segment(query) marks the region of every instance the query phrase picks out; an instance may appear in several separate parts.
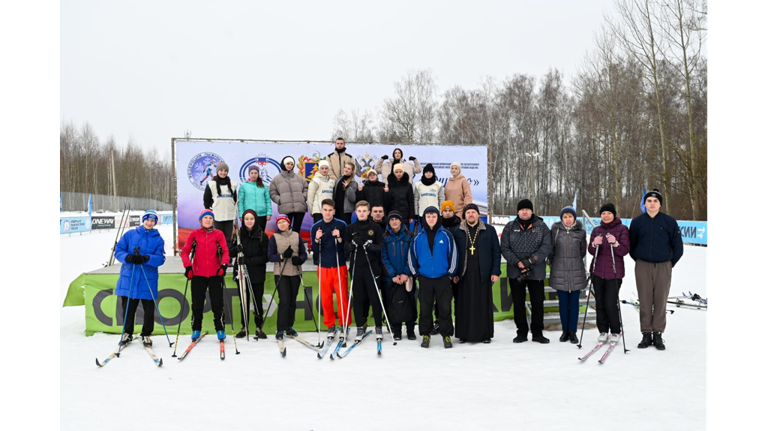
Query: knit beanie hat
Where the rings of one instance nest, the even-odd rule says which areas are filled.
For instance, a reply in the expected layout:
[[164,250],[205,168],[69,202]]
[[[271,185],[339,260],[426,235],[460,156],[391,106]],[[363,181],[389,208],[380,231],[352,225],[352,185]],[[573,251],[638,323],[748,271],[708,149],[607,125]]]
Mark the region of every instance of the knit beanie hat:
[[460,162],[454,162],[451,164],[451,168],[452,167],[456,166],[458,169],[460,174],[462,167]]
[[576,212],[572,206],[567,206],[563,208],[560,213],[560,218],[562,221],[563,216],[565,213],[569,213],[573,215],[574,218],[577,218],[577,216]]
[[394,165],[394,167],[392,171],[393,173],[397,171],[398,170],[400,170],[404,172],[404,166],[402,163],[398,163]]
[[616,209],[613,203],[607,203],[603,205],[602,205],[600,209],[599,214],[601,214],[606,211],[608,211],[612,213],[615,218],[616,216]]
[[199,216],[199,220],[201,223],[204,216],[208,215],[215,219],[213,211],[210,209],[206,209],[202,210]]
[[291,163],[295,166],[295,161],[291,156],[287,156],[282,159],[281,164],[280,164],[282,169],[287,171],[287,169],[285,165],[290,162]]
[[285,220],[285,221],[290,223],[290,219],[286,216],[284,215],[280,215],[276,218],[276,222],[274,223],[278,224],[281,220]]
[[229,167],[223,160],[219,162],[216,167],[217,172],[220,170],[227,170],[225,171],[229,172]]
[[320,167],[325,166],[330,167],[330,165],[328,161],[324,159],[319,162],[318,167]]
[[144,214],[141,219],[142,223],[146,220],[148,219],[152,219],[157,225],[158,221],[158,217],[157,213],[153,210],[147,210]]
[[644,198],[644,202],[649,197],[656,197],[659,201],[660,204],[663,204],[663,199],[662,195],[658,189],[654,189],[648,192],[647,192]]
[[464,214],[466,219],[466,212],[469,210],[475,210],[479,215],[480,211],[478,205],[477,205],[474,203],[468,203],[464,208]]
[[441,214],[447,208],[451,209],[451,211],[455,212],[455,207],[453,202],[449,200],[445,200],[441,206]]
[[369,169],[365,176],[365,178],[369,178],[371,174],[375,175],[378,179],[378,173],[373,169]]
[[531,201],[527,199],[523,199],[518,203],[517,207],[517,211],[519,211],[522,209],[529,209],[533,212],[533,205]]
[[432,164],[430,163],[428,163],[423,169],[423,173],[422,175],[427,172],[432,172],[433,176],[435,175],[435,170]]
[[430,206],[425,209],[424,214],[425,215],[428,213],[435,213],[439,215],[440,214],[438,210],[435,206]]
[[403,219],[402,216],[398,211],[394,210],[388,214],[388,221],[392,219],[392,218],[396,218],[400,220],[402,223]]
[[250,172],[255,170],[255,171],[259,172],[259,168],[254,164],[253,164],[248,167],[248,172],[250,175]]
[[257,219],[257,215],[255,211],[252,209],[248,209],[243,212],[241,219],[241,220],[244,226],[244,218],[246,214],[250,214],[253,215],[254,219]]

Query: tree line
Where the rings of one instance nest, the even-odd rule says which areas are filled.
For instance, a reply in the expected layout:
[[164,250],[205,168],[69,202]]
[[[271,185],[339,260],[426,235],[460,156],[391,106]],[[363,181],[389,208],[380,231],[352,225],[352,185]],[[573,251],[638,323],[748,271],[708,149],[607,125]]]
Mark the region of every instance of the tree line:
[[570,204],[578,191],[578,206],[594,213],[604,202],[614,202],[621,217],[629,218],[640,213],[639,205],[644,188],[657,188],[664,194],[664,210],[679,219],[707,220],[707,64],[705,54],[707,3],[697,0],[616,0],[614,13],[607,16],[594,45],[569,84],[565,84],[562,71],[552,70],[541,77],[518,73],[504,79],[485,77],[477,88],[466,89],[456,85],[439,94],[434,76],[430,70],[414,70],[394,84],[395,94],[374,111],[339,110],[334,119],[331,139],[342,135],[349,142],[466,144],[488,146],[489,171],[492,176],[489,206],[494,214],[514,214],[518,199],[535,196],[537,214],[558,214],[563,205]]
[[112,135],[104,141],[99,139],[91,125],[87,122],[79,127],[72,122],[61,124],[60,133],[60,190],[64,192],[73,192],[152,199],[171,204],[175,195],[175,178],[170,157],[161,158],[155,148],[146,153],[134,142],[129,140],[125,146],[118,145]]

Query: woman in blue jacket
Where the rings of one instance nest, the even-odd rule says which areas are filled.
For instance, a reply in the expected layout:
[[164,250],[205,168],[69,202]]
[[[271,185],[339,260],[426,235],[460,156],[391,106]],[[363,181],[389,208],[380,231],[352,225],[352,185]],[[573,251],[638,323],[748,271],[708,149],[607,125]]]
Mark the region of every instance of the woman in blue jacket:
[[149,209],[142,217],[142,225],[125,233],[116,246],[115,257],[122,265],[115,292],[120,297],[123,309],[127,309],[127,317],[124,323],[124,334],[121,343],[126,344],[131,343],[133,336],[135,313],[140,301],[144,311],[144,321],[141,333],[142,343],[146,346],[152,346],[150,336],[154,329],[155,300],[158,295],[158,267],[164,264],[165,260],[164,247],[164,241],[158,231],[154,227],[158,220],[157,212]]

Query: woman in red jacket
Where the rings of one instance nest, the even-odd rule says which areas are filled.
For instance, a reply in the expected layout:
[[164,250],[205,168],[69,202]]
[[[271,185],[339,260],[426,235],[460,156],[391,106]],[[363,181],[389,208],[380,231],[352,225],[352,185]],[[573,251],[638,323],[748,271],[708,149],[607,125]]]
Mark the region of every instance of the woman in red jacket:
[[225,339],[223,312],[224,304],[224,278],[229,260],[229,252],[224,234],[213,227],[214,217],[212,210],[206,209],[201,212],[199,219],[201,224],[201,228],[191,232],[181,252],[182,260],[186,270],[185,275],[191,282],[192,302],[192,337],[193,341],[197,340],[200,336],[206,292],[210,290],[209,296],[214,317],[214,324],[219,340]]

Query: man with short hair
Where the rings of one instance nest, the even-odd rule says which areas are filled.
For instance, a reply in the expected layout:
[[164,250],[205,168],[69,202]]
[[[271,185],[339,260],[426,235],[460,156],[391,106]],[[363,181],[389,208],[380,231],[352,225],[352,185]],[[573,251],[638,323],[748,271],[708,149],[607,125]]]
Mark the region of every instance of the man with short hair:
[[458,258],[453,236],[439,224],[439,210],[435,207],[431,206],[425,209],[424,215],[423,228],[414,238],[410,247],[408,260],[410,271],[419,281],[419,303],[420,307],[419,324],[420,333],[423,337],[421,347],[428,348],[431,340],[432,322],[432,309],[436,301],[439,312],[439,329],[445,348],[452,348],[451,336],[454,330],[452,319],[451,306],[452,295],[450,279],[456,275]]
[[[413,235],[403,223],[402,215],[397,211],[392,211],[388,216],[389,223],[383,237],[384,243],[382,254],[383,263],[387,272],[383,277],[385,281],[384,288],[385,308],[392,321],[394,339],[399,341],[402,337],[402,325],[405,324],[407,329],[407,339],[416,341],[415,326],[417,313],[416,304],[416,290],[407,263],[409,250]],[[392,316],[391,308],[392,298],[395,289],[406,289],[410,305],[412,319],[403,322]]]
[[333,189],[333,197],[338,217],[348,225],[351,224],[352,214],[355,210],[355,206],[357,189],[357,184],[354,177],[355,167],[354,163],[350,162],[345,162],[342,176],[336,179]]
[[544,344],[549,343],[549,339],[543,336],[544,324],[544,280],[546,276],[546,260],[551,250],[551,236],[550,231],[545,222],[533,213],[533,203],[527,199],[522,199],[517,206],[518,217],[506,225],[501,236],[501,252],[507,262],[507,275],[513,300],[514,319],[517,327],[517,337],[513,338],[514,343],[526,342],[529,328],[526,316],[526,285],[530,294],[531,310],[531,325],[530,329],[533,335],[532,340]]
[[[314,264],[317,265],[317,275],[320,282],[319,293],[323,309],[324,323],[328,328],[328,338],[333,339],[336,328],[335,324],[338,317],[341,326],[348,326],[347,306],[348,294],[347,270],[344,252],[343,239],[347,227],[344,222],[334,217],[335,212],[333,199],[326,199],[322,201],[322,219],[312,225],[310,235]],[[338,312],[334,312],[333,297],[335,292]],[[343,333],[339,336],[343,339],[347,334]]]
[[359,171],[359,166],[354,157],[346,152],[346,147],[345,140],[341,137],[337,137],[335,141],[335,151],[327,155],[327,159],[329,162],[331,168],[329,174],[332,180],[336,180],[343,175],[344,165],[347,161],[353,163],[353,173],[355,172],[355,168]]
[[373,205],[371,208],[371,217],[373,222],[379,225],[382,229],[382,231],[385,231],[387,227],[387,221],[385,218],[384,206],[380,205]]
[[666,350],[662,336],[666,326],[666,307],[671,284],[672,269],[683,255],[683,244],[680,229],[674,218],[660,211],[664,197],[656,188],[646,193],[644,200],[646,208],[646,212],[633,219],[629,227],[630,245],[630,255],[635,262],[635,272],[640,310],[641,330],[643,337],[637,348],[646,348],[652,344],[659,350]]
[[370,204],[366,201],[361,201],[356,204],[357,221],[349,225],[344,237],[346,255],[351,261],[353,278],[352,282],[354,315],[357,328],[355,342],[361,341],[365,331],[369,311],[372,307],[377,341],[383,339],[382,325],[382,301],[379,297],[376,280],[382,273],[380,262],[383,239],[381,228],[369,219],[370,211]]
[[456,337],[462,342],[477,342],[490,343],[494,335],[493,302],[492,287],[501,274],[500,262],[501,254],[496,229],[480,220],[479,207],[472,202],[464,207],[464,218],[454,236],[459,254],[459,284],[455,310]]

